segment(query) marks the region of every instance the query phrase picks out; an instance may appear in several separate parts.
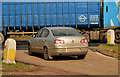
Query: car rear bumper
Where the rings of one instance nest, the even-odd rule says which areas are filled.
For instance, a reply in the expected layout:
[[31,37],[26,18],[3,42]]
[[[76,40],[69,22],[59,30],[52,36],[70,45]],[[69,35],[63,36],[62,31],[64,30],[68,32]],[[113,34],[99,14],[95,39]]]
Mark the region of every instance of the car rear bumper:
[[84,47],[80,48],[57,48],[49,50],[49,54],[52,56],[75,56],[82,55],[86,55],[88,51],[88,47]]

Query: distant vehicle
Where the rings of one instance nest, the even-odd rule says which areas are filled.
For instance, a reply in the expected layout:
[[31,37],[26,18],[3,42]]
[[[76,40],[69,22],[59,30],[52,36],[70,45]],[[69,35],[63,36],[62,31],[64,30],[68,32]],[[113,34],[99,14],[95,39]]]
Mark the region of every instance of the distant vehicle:
[[78,31],[72,28],[68,27],[47,27],[40,29],[37,33],[33,38],[29,40],[28,47],[29,54],[35,53],[39,53],[44,55],[44,59],[46,60],[51,59],[53,59],[54,56],[78,56],[78,58],[84,59],[88,51],[88,42],[85,38],[85,37],[81,35]]

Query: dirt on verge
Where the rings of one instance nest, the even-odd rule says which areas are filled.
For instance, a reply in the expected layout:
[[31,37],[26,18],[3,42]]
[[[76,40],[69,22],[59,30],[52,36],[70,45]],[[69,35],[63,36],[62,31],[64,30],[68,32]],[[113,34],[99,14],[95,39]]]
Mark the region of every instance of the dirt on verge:
[[18,71],[14,70],[13,72],[13,70],[10,72],[2,72],[2,75],[83,75],[79,73],[73,73],[60,70],[51,68],[42,67],[41,69],[37,69],[36,67],[33,67],[34,71],[30,72],[31,71],[26,71],[30,69],[24,70],[16,70]]
[[113,57],[117,59],[120,59],[120,54],[119,47],[118,46],[120,45],[115,44],[117,45],[111,45],[107,44],[109,45],[105,44],[103,45],[101,45],[94,49],[94,50],[107,56]]

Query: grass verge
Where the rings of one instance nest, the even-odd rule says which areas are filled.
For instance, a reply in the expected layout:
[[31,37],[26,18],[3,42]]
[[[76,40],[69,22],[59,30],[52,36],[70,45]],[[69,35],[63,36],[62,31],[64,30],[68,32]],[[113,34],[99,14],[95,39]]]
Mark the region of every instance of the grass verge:
[[98,48],[98,49],[103,50],[108,50],[118,52],[118,50],[119,44],[112,45],[108,44],[102,44],[104,45],[100,45]]
[[120,51],[119,47],[120,49],[120,44],[111,45],[109,44],[103,44],[97,47],[98,52],[99,50],[102,54],[103,53],[107,55],[114,56],[118,57],[120,55]]
[[18,41],[21,40],[28,40],[32,38],[30,35],[23,35],[25,36],[21,35],[22,36],[16,35],[11,35],[10,38],[12,38]]
[[16,64],[8,64],[2,63],[2,72],[29,72],[40,71],[41,69],[41,67],[39,66],[30,65],[17,62]]

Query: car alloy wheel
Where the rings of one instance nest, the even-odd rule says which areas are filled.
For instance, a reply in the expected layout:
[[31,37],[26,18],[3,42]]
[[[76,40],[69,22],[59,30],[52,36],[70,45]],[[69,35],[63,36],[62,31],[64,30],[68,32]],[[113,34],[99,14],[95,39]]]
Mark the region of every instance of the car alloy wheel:
[[44,47],[44,59],[47,60],[53,59],[53,56],[52,58],[48,52],[48,48],[46,47]]
[[44,59],[47,60],[49,59],[48,50],[46,46],[44,49]]

